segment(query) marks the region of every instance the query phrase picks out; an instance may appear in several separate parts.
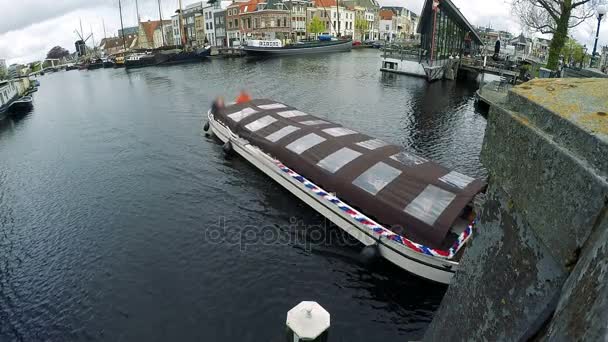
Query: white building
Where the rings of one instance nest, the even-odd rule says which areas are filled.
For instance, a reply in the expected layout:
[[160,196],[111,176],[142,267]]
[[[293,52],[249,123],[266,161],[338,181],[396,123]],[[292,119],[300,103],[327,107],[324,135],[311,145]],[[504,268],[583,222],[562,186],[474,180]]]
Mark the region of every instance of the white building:
[[353,36],[354,32],[355,12],[342,7],[319,7],[315,9],[311,9],[311,11],[316,12],[320,19],[326,23],[326,33],[336,36]]
[[389,18],[381,18],[379,22],[379,31],[380,39],[384,40],[391,41],[393,40],[395,36],[395,32],[394,21],[392,18],[388,19]]
[[228,6],[232,5],[232,1],[227,1],[219,1],[212,5],[204,3],[203,12],[205,26],[205,30],[206,38],[208,42],[211,46],[219,46],[223,45],[223,40],[226,36],[225,29],[225,15],[224,15],[221,23],[219,23],[223,28],[220,29],[220,39],[218,39],[218,32],[216,32],[215,14],[226,10]]
[[214,15],[215,5],[206,4],[203,8],[203,12],[205,27],[206,41],[212,46],[216,46],[215,31],[215,20]]
[[172,26],[173,32],[173,38],[174,40],[173,45],[182,45],[181,39],[182,40],[180,29],[179,20],[179,15],[177,14],[171,17]]
[[369,10],[365,10],[364,15],[364,17],[368,25],[367,24],[367,29],[365,33],[364,34],[363,40],[375,40],[379,38],[379,31],[375,24],[376,20],[375,14],[373,11]]

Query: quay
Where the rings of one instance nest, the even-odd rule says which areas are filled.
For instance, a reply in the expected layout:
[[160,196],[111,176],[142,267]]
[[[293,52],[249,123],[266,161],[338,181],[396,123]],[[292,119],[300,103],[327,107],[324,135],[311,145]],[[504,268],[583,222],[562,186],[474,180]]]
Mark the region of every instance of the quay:
[[601,340],[606,337],[608,316],[608,270],[605,266],[608,255],[608,118],[605,90],[608,86],[607,79],[537,79],[515,87],[509,91],[506,100],[491,107],[481,155],[482,162],[489,172],[489,185],[475,237],[463,257],[463,266],[456,274],[433,321],[427,330],[424,340],[429,341],[460,339],[464,336],[473,340],[528,340],[534,338],[544,340]]

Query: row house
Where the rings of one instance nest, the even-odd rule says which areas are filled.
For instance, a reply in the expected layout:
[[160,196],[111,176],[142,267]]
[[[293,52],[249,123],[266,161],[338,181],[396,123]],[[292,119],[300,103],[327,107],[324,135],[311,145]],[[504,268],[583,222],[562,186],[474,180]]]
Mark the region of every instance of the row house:
[[215,34],[215,44],[211,45],[220,46],[227,46],[226,23],[226,9],[214,9]]
[[135,48],[137,45],[137,34],[129,34],[124,37],[124,45],[122,37],[117,37],[103,38],[100,43],[99,47],[103,52],[105,56],[113,55],[124,51],[125,45],[127,50]]
[[171,20],[156,21],[152,21],[148,20],[147,22],[139,22],[139,29],[137,37],[137,48],[144,49],[152,49],[161,47],[167,44],[166,32],[163,27],[171,25]]
[[[288,39],[291,34],[290,19],[291,13],[282,1],[278,0],[268,0],[265,2],[258,2],[255,6],[255,10],[251,11],[248,5],[247,10],[240,13],[240,25],[241,33],[245,35],[246,39]],[[248,4],[253,5],[253,1]]]
[[[199,46],[200,39],[197,39],[196,17],[200,15],[203,10],[203,1],[199,2],[196,2],[186,6],[186,7],[183,11],[183,21],[184,19],[183,33],[185,36],[187,41],[187,45],[194,47]],[[197,29],[200,31],[200,28]]]
[[205,45],[206,34],[205,33],[205,22],[203,13],[202,11],[196,13],[194,18],[195,22],[195,30],[196,42],[197,46],[201,47]]
[[[171,25],[173,41],[173,45],[180,46],[182,45],[182,32],[180,31],[179,18],[179,14],[176,14],[171,17]],[[184,24],[182,20],[182,25]]]
[[290,10],[291,16],[290,20],[292,33],[292,40],[296,41],[300,41],[306,37],[307,27],[307,9],[310,3],[308,0],[283,0],[284,5]]
[[366,20],[366,29],[362,32],[355,32],[355,39],[358,39],[362,41],[369,40],[375,40],[379,39],[379,10],[380,6],[376,0],[343,0],[341,3],[355,11],[355,18]]
[[244,4],[240,2],[233,2],[226,10],[226,25],[227,45],[233,47],[242,45],[243,37],[240,31],[240,19],[239,17],[242,5],[246,10],[247,3]]
[[389,40],[391,41],[397,39],[408,39],[415,36],[419,19],[418,15],[403,7],[389,6],[391,7],[384,7],[380,8],[380,22],[379,28],[381,39]]
[[309,10],[309,22],[314,17],[318,17],[321,21],[325,23],[326,30],[324,33],[330,34],[339,37],[352,37],[354,33],[355,11],[341,6],[336,6],[336,0],[315,0],[315,7],[310,9]]

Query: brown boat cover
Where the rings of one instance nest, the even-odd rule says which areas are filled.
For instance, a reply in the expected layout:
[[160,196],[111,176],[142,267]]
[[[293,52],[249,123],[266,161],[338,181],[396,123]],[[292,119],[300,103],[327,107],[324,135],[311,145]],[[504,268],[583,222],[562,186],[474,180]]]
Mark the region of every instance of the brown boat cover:
[[327,191],[334,193],[342,200],[379,223],[411,240],[433,248],[440,248],[451,226],[465,207],[485,185],[485,180],[472,178],[448,169],[396,146],[314,116],[279,102],[263,99],[258,99],[247,103],[228,106],[215,114],[214,118],[228,126],[232,131]]

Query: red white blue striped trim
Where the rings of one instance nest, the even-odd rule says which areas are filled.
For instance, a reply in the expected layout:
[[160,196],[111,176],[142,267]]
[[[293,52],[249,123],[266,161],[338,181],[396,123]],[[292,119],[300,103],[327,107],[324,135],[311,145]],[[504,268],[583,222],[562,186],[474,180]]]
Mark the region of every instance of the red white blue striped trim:
[[471,237],[475,222],[473,222],[463,231],[450,249],[446,251],[427,247],[421,244],[412,241],[400,235],[393,232],[372,220],[346,204],[336,197],[325,191],[277,160],[274,161],[278,168],[302,184],[313,193],[331,203],[339,208],[353,219],[369,229],[373,235],[387,238],[416,252],[430,256],[448,259],[452,259],[467,241]]

